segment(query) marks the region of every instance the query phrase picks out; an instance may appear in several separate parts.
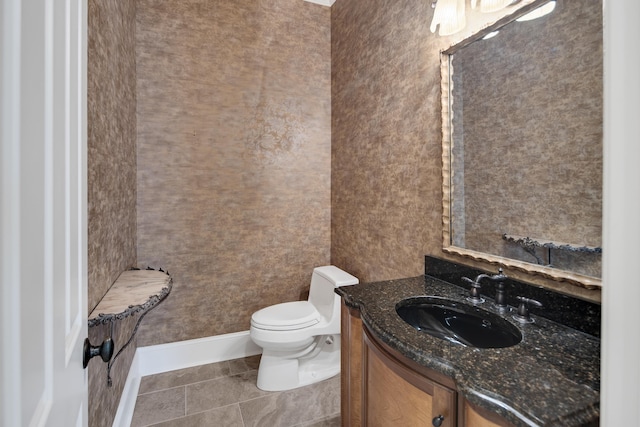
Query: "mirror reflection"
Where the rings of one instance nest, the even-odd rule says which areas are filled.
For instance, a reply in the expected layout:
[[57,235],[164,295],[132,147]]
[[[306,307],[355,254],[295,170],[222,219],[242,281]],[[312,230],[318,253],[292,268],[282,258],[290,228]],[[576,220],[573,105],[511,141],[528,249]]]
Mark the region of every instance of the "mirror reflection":
[[450,190],[448,211],[444,216],[450,228],[445,231],[444,245],[529,264],[531,271],[554,269],[552,275],[562,279],[564,272],[600,278],[602,194],[602,83],[603,79],[602,34],[602,5],[600,1],[557,0],[551,12],[538,18],[513,21],[499,28],[490,28],[492,36],[454,46],[446,52],[449,87],[449,141],[445,141],[445,155],[450,161],[450,182],[445,182],[445,191]]

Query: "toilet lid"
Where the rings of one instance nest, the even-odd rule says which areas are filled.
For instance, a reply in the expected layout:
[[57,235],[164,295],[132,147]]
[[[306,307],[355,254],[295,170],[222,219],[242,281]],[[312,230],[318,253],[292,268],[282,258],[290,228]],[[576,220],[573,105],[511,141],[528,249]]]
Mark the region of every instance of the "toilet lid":
[[274,330],[292,330],[305,328],[319,323],[320,318],[320,314],[313,305],[307,301],[297,301],[278,304],[264,308],[256,312],[252,315],[251,322],[253,326],[261,329]]

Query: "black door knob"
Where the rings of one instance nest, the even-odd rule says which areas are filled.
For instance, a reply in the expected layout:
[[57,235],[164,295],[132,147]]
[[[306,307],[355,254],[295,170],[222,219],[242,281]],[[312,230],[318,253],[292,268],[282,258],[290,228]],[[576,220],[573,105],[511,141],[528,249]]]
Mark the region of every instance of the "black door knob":
[[444,416],[440,415],[436,416],[438,417],[433,418],[432,423],[433,426],[436,427],[440,427],[442,424],[444,420]]
[[113,341],[111,337],[107,337],[100,346],[92,346],[88,338],[85,339],[84,344],[83,364],[83,368],[87,367],[90,359],[98,355],[99,355],[105,363],[110,361],[114,351],[114,345]]

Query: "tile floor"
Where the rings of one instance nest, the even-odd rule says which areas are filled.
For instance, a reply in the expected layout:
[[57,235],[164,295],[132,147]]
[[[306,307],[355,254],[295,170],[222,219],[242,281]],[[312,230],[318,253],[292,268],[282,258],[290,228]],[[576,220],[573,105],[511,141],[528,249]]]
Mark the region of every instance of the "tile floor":
[[275,427],[340,427],[340,376],[319,383],[284,392],[264,392],[255,387],[260,356],[246,358],[205,365],[149,376],[142,378],[131,427],[153,426],[172,427],[242,427],[256,426]]

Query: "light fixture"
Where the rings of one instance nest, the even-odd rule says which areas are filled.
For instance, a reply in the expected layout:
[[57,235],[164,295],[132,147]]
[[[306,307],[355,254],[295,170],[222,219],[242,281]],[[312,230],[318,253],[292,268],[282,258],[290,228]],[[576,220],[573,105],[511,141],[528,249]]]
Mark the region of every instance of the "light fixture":
[[[433,0],[431,6],[435,9],[433,18],[430,27],[431,32],[435,33],[437,28],[439,36],[448,36],[463,30],[466,24],[465,4],[467,0]],[[472,9],[480,8],[480,12],[485,13],[490,13],[498,11],[507,7],[515,5],[523,0],[470,0]],[[527,21],[539,18],[548,14],[554,10],[556,4],[556,0],[550,0],[549,2],[526,14],[515,20],[520,22]],[[497,32],[487,34],[483,39],[488,39],[495,36]]]
[[476,9],[479,2],[480,6],[480,12],[485,13],[489,13],[498,11],[514,3],[513,0],[471,0],[471,5],[472,9]]
[[526,14],[516,19],[519,22],[530,21],[541,17],[546,15],[550,13],[554,10],[557,2],[553,0]]
[[443,36],[450,35],[460,31],[466,26],[465,5],[465,0],[438,0],[435,4],[435,9],[433,19],[430,28],[431,32],[435,33],[438,26],[439,28],[438,35]]

